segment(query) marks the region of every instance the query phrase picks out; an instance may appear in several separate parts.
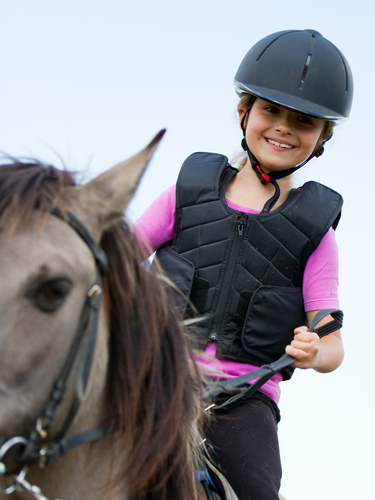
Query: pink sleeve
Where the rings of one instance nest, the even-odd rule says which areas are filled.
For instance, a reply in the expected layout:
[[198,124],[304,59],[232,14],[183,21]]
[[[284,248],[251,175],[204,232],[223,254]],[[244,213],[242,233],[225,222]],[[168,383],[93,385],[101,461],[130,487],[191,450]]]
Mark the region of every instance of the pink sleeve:
[[174,185],[165,191],[150,205],[139,219],[135,223],[133,227],[136,236],[138,240],[146,248],[151,248],[151,253],[158,249],[167,242],[175,238],[175,224],[176,218],[175,214],[176,196],[176,186]]
[[306,312],[311,311],[325,309],[339,309],[338,290],[338,249],[335,237],[334,231],[331,227],[322,240],[320,244],[310,257],[306,265],[303,281],[303,292],[305,308]]

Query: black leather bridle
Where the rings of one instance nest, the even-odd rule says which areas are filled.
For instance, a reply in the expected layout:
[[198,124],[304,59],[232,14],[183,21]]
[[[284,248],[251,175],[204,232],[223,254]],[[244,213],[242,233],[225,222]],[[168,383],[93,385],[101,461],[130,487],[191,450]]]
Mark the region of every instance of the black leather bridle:
[[[107,257],[104,251],[98,245],[84,225],[72,213],[64,213],[55,207],[51,207],[49,212],[66,222],[74,229],[87,245],[95,258],[96,268],[96,277],[95,282],[86,293],[85,301],[72,345],[59,378],[55,381],[51,394],[43,411],[36,421],[35,427],[30,433],[27,439],[19,436],[8,439],[0,435],[0,476],[11,475],[14,483],[4,489],[0,488],[0,493],[8,495],[16,491],[26,491],[37,499],[46,500],[37,487],[29,484],[25,478],[28,467],[33,466],[43,467],[52,462],[71,448],[79,445],[97,440],[105,436],[109,430],[109,425],[105,424],[66,439],[63,438],[77,412],[84,395],[90,372],[96,340],[98,321],[102,292],[102,277],[106,272],[108,265]],[[58,437],[52,442],[41,445],[41,441],[46,439],[54,419],[56,411],[64,396],[67,381],[79,351],[80,357],[77,375],[77,396],[69,412],[63,427]],[[21,468],[16,472],[7,472],[6,467],[3,462],[4,458],[12,449],[13,459]]]

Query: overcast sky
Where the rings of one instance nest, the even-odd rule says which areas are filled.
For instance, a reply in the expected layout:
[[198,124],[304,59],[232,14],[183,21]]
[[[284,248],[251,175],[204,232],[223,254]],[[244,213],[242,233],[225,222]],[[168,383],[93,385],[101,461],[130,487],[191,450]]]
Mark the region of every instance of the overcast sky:
[[187,155],[195,151],[215,151],[231,157],[239,150],[241,135],[235,116],[237,99],[232,86],[233,77],[245,53],[259,39],[273,32],[288,29],[315,29],[339,47],[350,63],[355,81],[354,103],[350,120],[338,127],[322,158],[310,162],[295,178],[297,185],[311,179],[327,184],[343,194],[345,203],[337,237],[340,248],[340,297],[345,316],[343,335],[346,351],[345,363],[333,374],[323,375],[310,371],[298,371],[291,381],[282,384],[280,439],[284,474],[282,492],[288,500],[375,500],[374,466],[374,401],[373,374],[375,346],[372,312],[374,305],[373,217],[374,185],[374,61],[374,3],[369,0],[316,0],[312,2],[297,0],[198,0],[184,3],[170,0],[0,0],[0,150],[15,156],[33,156],[60,166],[62,159],[70,169],[84,172],[87,179],[137,152],[162,128],[167,127],[167,133],[128,211],[129,218],[134,221],[157,195],[175,181],[181,164]]

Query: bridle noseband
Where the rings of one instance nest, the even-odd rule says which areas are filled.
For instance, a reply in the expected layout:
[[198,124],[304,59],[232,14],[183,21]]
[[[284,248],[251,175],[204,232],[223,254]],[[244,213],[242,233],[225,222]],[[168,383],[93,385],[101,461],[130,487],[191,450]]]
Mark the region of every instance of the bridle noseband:
[[[25,478],[28,467],[35,466],[42,468],[56,459],[69,449],[79,445],[97,440],[105,436],[109,430],[109,424],[105,424],[67,439],[63,438],[77,412],[84,395],[92,363],[96,340],[99,313],[102,293],[102,277],[106,272],[108,265],[106,253],[98,245],[84,225],[71,213],[64,213],[56,207],[50,207],[49,212],[66,222],[74,229],[87,245],[95,258],[96,268],[96,277],[95,282],[87,292],[74,340],[59,378],[55,381],[51,394],[43,411],[36,421],[35,427],[30,433],[28,439],[19,436],[8,439],[0,436],[0,476],[10,476],[13,481],[11,485],[4,489],[0,488],[0,494],[10,495],[16,491],[29,492],[36,500],[47,500],[41,493],[39,488],[28,483]],[[52,442],[42,445],[40,441],[46,439],[54,419],[56,411],[64,396],[67,381],[79,351],[81,351],[77,376],[77,390],[78,396],[73,403],[59,436]],[[8,472],[3,461],[5,456],[13,449],[13,460],[21,466],[17,472]]]

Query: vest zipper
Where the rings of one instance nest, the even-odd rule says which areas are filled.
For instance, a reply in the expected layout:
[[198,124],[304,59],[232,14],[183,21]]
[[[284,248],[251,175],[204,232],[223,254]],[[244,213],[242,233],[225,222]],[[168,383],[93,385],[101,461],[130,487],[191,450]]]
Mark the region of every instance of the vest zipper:
[[241,250],[245,222],[242,218],[238,218],[236,222],[237,229],[234,233],[233,242],[230,249],[228,261],[221,285],[219,285],[221,290],[218,301],[216,305],[214,319],[209,337],[209,341],[217,341],[219,337],[219,333],[226,311],[227,306],[231,292],[231,286],[233,279],[233,274],[235,270],[240,250]]

